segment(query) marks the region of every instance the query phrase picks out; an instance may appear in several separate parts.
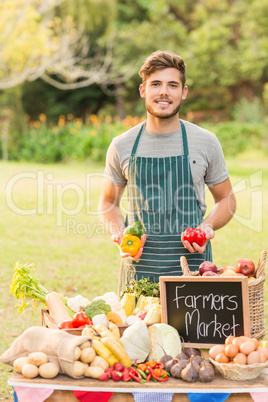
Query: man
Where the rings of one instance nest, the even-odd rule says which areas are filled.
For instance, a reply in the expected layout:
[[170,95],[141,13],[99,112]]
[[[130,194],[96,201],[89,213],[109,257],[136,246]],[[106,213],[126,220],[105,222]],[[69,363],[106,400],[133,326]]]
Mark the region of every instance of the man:
[[[179,113],[181,102],[186,99],[187,93],[185,64],[181,57],[169,51],[157,51],[149,56],[139,71],[142,81],[139,88],[140,96],[144,98],[147,111],[147,120],[142,124],[113,139],[107,153],[105,179],[99,205],[101,220],[114,241],[120,246],[125,225],[125,221],[120,208],[120,202],[124,190],[127,185],[129,204],[127,214],[127,223],[131,224],[136,221],[141,221],[146,229],[146,234],[142,238],[142,246],[135,257],[130,258],[129,254],[121,252],[122,262],[119,291],[123,289],[126,283],[131,279],[147,278],[158,283],[160,275],[181,275],[180,256],[185,255],[191,270],[195,271],[203,260],[212,260],[210,240],[214,238],[215,231],[227,224],[235,212],[236,204],[222,150],[215,135],[189,122],[180,120]],[[183,239],[183,231],[188,227],[199,227],[206,232],[206,243],[202,248],[195,243],[191,245]],[[216,204],[204,220],[206,210],[205,197],[205,185],[206,183]]]

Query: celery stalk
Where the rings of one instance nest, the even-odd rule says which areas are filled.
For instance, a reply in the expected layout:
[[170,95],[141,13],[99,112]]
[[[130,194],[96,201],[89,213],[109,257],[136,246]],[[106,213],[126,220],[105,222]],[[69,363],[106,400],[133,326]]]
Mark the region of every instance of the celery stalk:
[[[21,304],[18,304],[18,311],[23,312],[30,306],[35,310],[39,302],[46,304],[46,296],[49,292],[46,288],[41,285],[35,277],[31,275],[31,271],[35,271],[35,265],[32,263],[23,265],[16,261],[15,267],[15,271],[12,282],[10,286],[10,291],[17,299],[21,299]],[[67,306],[67,298],[62,297],[64,303],[70,316],[73,317],[75,313]],[[29,302],[25,300],[30,299]]]

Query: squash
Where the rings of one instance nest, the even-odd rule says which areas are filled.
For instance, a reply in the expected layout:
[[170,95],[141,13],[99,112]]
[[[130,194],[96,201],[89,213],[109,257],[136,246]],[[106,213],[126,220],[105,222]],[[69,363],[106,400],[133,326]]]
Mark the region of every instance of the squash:
[[122,319],[118,313],[114,312],[108,312],[106,315],[106,316],[108,319],[109,320],[118,326],[122,326],[123,324],[123,323]]
[[72,319],[70,315],[69,315],[65,305],[59,293],[55,292],[51,292],[46,295],[46,304],[50,314],[52,318],[53,318],[57,325],[64,321]]
[[141,363],[145,361],[151,349],[151,343],[146,323],[144,321],[140,321],[130,326],[124,331],[123,335],[120,339],[123,346],[132,363],[134,363],[137,359],[137,363]]

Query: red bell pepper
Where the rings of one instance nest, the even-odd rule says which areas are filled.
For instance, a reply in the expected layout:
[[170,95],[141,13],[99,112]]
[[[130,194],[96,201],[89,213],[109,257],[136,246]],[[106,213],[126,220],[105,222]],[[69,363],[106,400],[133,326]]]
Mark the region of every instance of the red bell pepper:
[[195,243],[202,247],[205,244],[206,240],[206,234],[203,230],[196,228],[187,228],[183,233],[183,240],[187,241],[191,244]]

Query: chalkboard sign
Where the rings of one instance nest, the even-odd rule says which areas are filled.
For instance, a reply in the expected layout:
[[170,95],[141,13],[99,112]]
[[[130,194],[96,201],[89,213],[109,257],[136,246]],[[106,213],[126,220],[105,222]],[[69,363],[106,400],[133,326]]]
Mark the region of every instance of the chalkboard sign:
[[173,326],[177,330],[187,346],[209,348],[215,344],[223,344],[228,335],[240,336],[243,335],[250,336],[248,293],[248,278],[240,276],[234,277],[228,277],[172,276],[160,277],[160,292],[162,311],[162,322]]

